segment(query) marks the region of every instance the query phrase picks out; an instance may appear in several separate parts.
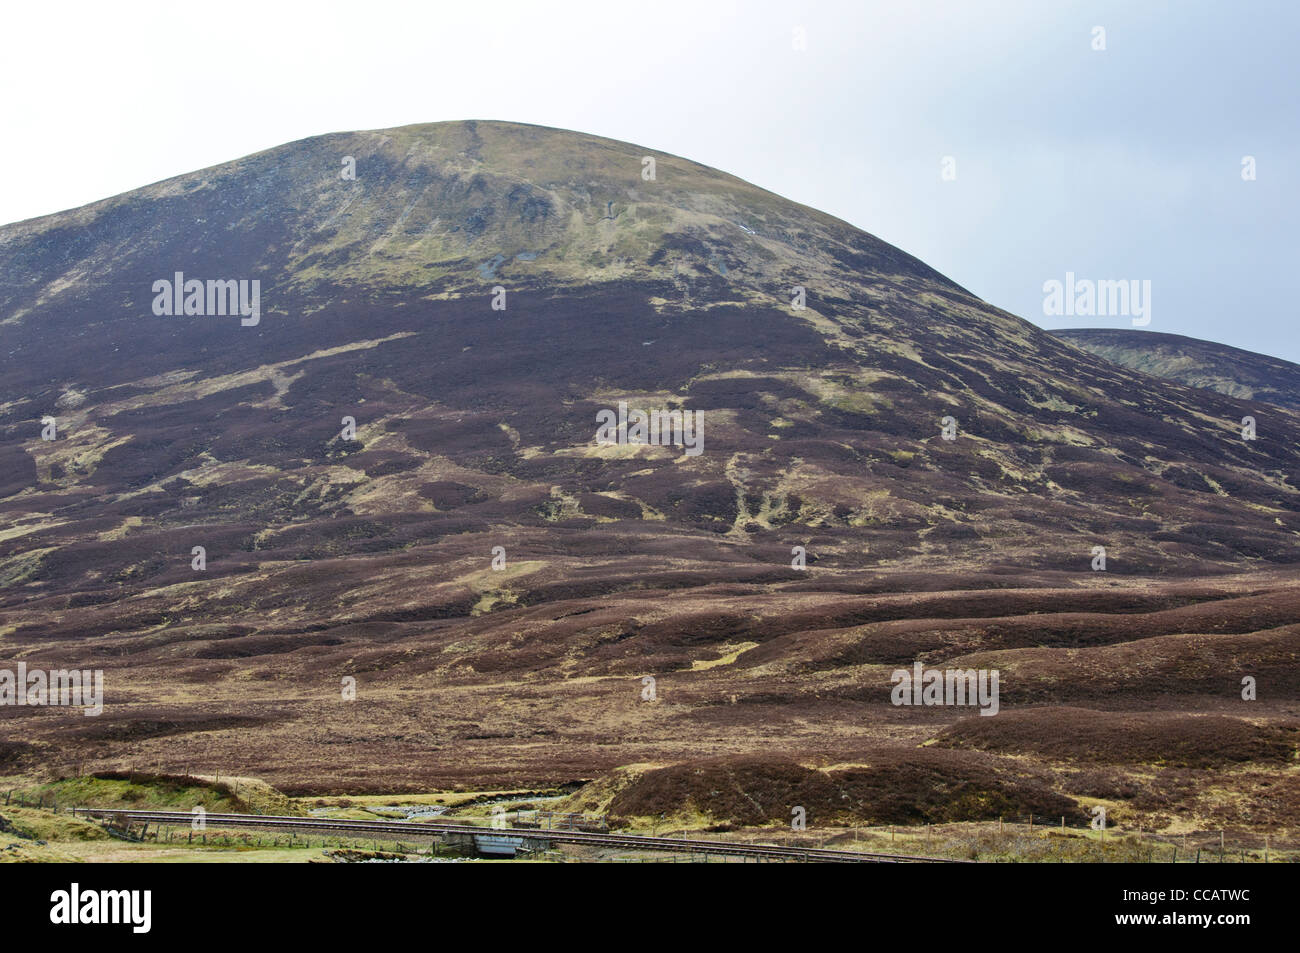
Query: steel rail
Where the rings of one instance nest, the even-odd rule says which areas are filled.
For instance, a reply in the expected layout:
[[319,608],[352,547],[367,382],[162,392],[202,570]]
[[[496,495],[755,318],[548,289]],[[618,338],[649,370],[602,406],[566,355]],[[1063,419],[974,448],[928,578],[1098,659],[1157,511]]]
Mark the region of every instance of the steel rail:
[[[245,827],[266,829],[328,831],[353,834],[398,835],[410,838],[441,837],[451,835],[482,836],[619,848],[837,862],[897,863],[902,862],[958,863],[966,862],[937,857],[852,851],[818,847],[783,846],[702,839],[528,828],[499,828],[433,821],[424,823],[349,819],[324,819],[269,815],[209,813],[201,815],[205,825],[219,827]],[[105,819],[120,817],[136,822],[188,827],[200,816],[190,812],[119,810],[100,808],[73,808],[74,815]]]

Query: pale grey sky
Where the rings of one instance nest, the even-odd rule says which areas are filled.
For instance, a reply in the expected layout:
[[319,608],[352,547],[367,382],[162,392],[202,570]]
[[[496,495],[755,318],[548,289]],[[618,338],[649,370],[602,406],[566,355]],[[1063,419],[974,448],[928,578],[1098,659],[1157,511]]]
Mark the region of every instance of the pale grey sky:
[[[477,5],[434,2],[236,2],[30,5],[6,9],[0,52],[6,189],[0,190],[0,223],[47,214],[313,134],[466,118],[519,120],[603,135],[692,158],[833,214],[913,253],[985,299],[1044,326],[1132,326],[1126,317],[1044,318],[1042,284],[1071,272],[1082,278],[1151,280],[1151,330],[1188,334],[1300,361],[1292,280],[1300,253],[1297,201],[1300,5],[1289,2],[1116,2],[933,0],[885,2],[499,2]],[[1241,161],[1254,155],[1258,179],[1242,181]],[[955,159],[956,179],[940,179],[944,156]],[[1096,26],[1105,28],[1105,51],[1093,49]]]

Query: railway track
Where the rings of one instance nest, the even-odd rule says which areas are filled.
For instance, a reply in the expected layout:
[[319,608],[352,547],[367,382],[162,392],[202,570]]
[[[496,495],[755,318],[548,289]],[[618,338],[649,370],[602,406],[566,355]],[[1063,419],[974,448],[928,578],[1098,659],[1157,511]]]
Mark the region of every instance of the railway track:
[[[540,830],[533,828],[491,828],[478,825],[437,822],[418,823],[396,821],[310,818],[262,815],[206,813],[203,817],[206,827],[268,829],[286,831],[332,832],[341,834],[406,839],[477,836],[624,849],[806,861],[896,863],[962,863],[945,858],[852,851],[825,848],[768,845],[716,840],[563,830]],[[134,811],[88,808],[73,808],[74,816],[102,819],[124,818],[133,823],[189,827],[196,817],[191,812]]]

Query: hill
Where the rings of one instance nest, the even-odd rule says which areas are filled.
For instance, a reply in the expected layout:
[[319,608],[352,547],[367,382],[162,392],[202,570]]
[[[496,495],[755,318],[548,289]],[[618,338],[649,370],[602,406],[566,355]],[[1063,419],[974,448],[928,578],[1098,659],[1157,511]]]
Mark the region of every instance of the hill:
[[1293,410],[1300,409],[1300,365],[1242,349],[1180,335],[1121,329],[1056,329],[1052,334],[1103,358],[1132,369],[1194,387],[1210,389],[1246,402],[1264,402]]
[[[1111,669],[1141,655],[1149,684],[1162,686],[1201,646],[1169,643],[1168,613],[1202,611],[1196,624],[1243,637],[1221,679],[1191,700],[1173,683],[1171,705],[1225,705],[1255,662],[1288,679],[1294,664],[1238,605],[1292,605],[1287,573],[1300,557],[1300,419],[1291,412],[1153,378],[1088,354],[975,297],[921,262],[846,223],[685,159],[578,133],[500,122],[460,122],[314,137],[64,213],[0,228],[0,660],[106,669],[106,713],[93,720],[65,710],[18,708],[3,723],[7,770],[141,766],[264,777],[293,791],[439,784],[559,782],[643,760],[742,753],[789,745],[837,758],[858,743],[866,721],[889,743],[929,738],[939,714],[889,706],[888,666],[972,655],[1024,664],[1024,679],[1005,683],[1010,705],[1053,701],[1072,651],[1111,652],[1066,692],[1070,705],[1156,705]],[[703,420],[698,447],[598,442],[598,420],[621,405]],[[659,678],[658,704],[641,703],[645,675]],[[1258,439],[1241,439],[1244,415],[1258,417]],[[356,702],[342,700],[342,680],[356,679]]]

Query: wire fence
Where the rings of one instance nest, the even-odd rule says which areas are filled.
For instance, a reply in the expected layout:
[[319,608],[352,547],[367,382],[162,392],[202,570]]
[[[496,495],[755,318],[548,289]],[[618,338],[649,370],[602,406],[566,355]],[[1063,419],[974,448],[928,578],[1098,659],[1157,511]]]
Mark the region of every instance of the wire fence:
[[[1129,846],[1128,856],[1136,860],[1179,863],[1300,861],[1300,837],[1292,832],[1260,832],[1235,829],[1149,830],[1141,825],[1114,825],[1102,815],[1090,819],[1078,815],[1052,816],[1026,814],[969,824],[906,825],[844,830],[836,834],[837,847],[849,847],[861,837],[878,838],[941,849],[961,837],[996,835],[1004,839],[1059,836],[1090,839]],[[587,815],[545,811],[516,811],[519,826],[558,830],[609,830],[605,815]],[[54,794],[11,789],[3,793],[4,805],[48,810],[57,813],[61,809]],[[222,834],[215,842],[230,846],[303,846],[304,837],[292,835],[272,838]],[[319,836],[320,846],[337,845],[346,838]],[[185,843],[208,844],[207,837],[185,836]],[[169,830],[161,835],[170,844],[182,839]],[[129,828],[118,832],[134,839],[142,834]],[[142,836],[157,839],[161,832],[147,832]]]

